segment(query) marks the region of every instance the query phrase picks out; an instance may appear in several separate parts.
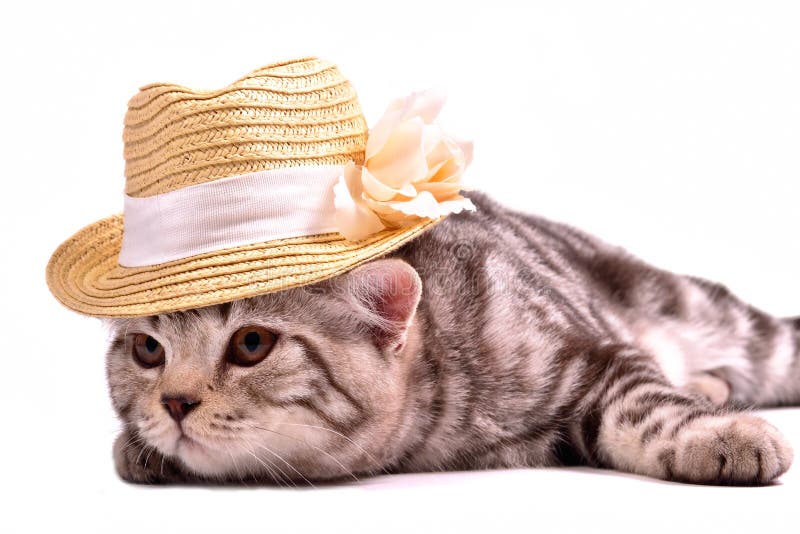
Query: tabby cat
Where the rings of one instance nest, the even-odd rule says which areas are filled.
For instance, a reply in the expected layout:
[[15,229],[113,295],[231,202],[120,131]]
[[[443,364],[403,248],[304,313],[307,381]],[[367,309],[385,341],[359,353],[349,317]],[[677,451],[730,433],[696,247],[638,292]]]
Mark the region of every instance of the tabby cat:
[[506,209],[479,193],[470,194],[478,212],[451,216],[386,258],[372,261],[325,282],[219,305],[156,316],[108,320],[112,335],[107,364],[111,398],[125,427],[113,450],[120,477],[139,483],[202,482],[260,482],[295,485],[385,473],[579,464],[609,468],[668,480],[712,484],[766,484],[787,471],[793,458],[789,444],[770,423],[737,409],[800,403],[800,321],[772,317],[738,300],[721,285],[662,271],[573,228]]

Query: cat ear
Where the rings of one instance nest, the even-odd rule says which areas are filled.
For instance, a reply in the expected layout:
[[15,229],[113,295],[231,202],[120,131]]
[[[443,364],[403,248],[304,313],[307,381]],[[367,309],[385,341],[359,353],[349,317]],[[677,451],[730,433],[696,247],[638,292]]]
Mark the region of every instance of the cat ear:
[[406,262],[396,259],[388,259],[374,261],[356,268],[345,276],[345,288],[351,301],[362,318],[374,333],[376,343],[382,348],[400,349],[405,342],[407,330],[413,319],[421,296],[422,282],[417,272]]

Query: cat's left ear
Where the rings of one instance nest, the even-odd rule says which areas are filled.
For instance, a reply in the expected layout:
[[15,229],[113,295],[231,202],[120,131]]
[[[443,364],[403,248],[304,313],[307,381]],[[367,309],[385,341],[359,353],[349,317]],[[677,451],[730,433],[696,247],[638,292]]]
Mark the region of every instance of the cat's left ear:
[[399,350],[405,342],[408,329],[414,317],[422,293],[422,282],[417,272],[407,263],[398,259],[385,259],[374,261],[359,267],[342,277],[348,298],[364,321],[372,331],[376,342],[382,348]]

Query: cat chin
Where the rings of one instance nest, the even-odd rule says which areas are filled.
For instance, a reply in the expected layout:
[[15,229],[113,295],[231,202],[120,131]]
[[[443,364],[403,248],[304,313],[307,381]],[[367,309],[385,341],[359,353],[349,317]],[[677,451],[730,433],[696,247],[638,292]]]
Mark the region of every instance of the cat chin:
[[220,452],[215,451],[193,439],[183,436],[177,440],[171,454],[171,455],[179,460],[187,469],[200,475],[211,477],[223,476],[234,468],[225,460],[225,456]]
[[182,436],[174,444],[169,455],[179,461],[186,470],[200,476],[212,479],[225,479],[233,473],[251,473],[258,471],[257,466],[251,465],[249,456],[240,455],[233,451],[219,450],[202,443],[195,439]]

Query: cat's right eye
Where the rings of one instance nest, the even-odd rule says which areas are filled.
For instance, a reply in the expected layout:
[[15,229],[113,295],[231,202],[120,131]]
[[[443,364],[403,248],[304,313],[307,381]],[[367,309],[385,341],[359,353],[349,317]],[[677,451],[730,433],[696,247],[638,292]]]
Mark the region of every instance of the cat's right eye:
[[247,326],[236,331],[231,338],[227,351],[227,359],[229,362],[242,367],[249,367],[257,364],[266,358],[271,351],[276,341],[276,335],[263,327],[257,326]]
[[133,335],[133,359],[141,366],[145,368],[155,368],[165,363],[165,353],[163,345],[150,335],[139,333]]

